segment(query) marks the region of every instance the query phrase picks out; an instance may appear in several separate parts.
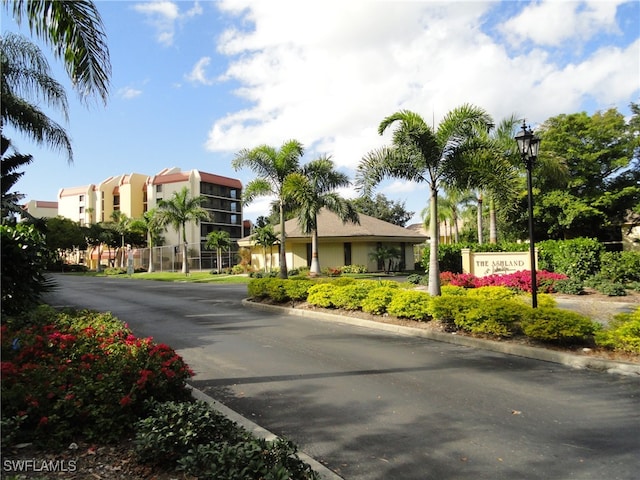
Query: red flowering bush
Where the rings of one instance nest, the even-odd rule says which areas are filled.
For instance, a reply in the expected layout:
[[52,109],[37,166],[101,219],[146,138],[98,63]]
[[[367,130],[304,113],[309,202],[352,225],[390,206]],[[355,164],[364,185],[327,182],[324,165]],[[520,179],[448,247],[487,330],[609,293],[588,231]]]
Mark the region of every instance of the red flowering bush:
[[[441,281],[442,285],[449,285],[460,286],[466,288],[476,288],[488,286],[503,286],[515,290],[526,292],[531,292],[531,271],[519,271],[511,274],[495,274],[483,277],[478,277],[468,274],[457,274],[449,272],[443,272],[441,275]],[[536,272],[537,291],[541,293],[551,293],[555,292],[554,285],[556,281],[568,279],[566,275],[541,270]]]
[[146,411],[149,398],[162,401],[187,399],[189,395],[185,382],[193,373],[176,352],[166,345],[154,343],[151,338],[136,338],[125,325],[110,314],[90,312],[59,312],[44,306],[31,320],[30,326],[22,318],[14,322],[9,317],[1,329],[1,388],[2,400],[3,442],[18,441],[32,441],[38,443],[59,443],[80,435],[90,438],[117,439]]

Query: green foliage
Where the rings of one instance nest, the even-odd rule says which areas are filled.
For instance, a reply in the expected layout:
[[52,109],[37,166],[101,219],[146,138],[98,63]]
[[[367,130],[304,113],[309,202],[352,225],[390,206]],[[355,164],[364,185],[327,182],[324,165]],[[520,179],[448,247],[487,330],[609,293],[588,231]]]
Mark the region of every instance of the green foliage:
[[614,316],[614,317],[605,328],[596,332],[596,345],[613,350],[636,354],[640,354],[640,307],[629,313],[620,313]]
[[349,310],[360,310],[362,302],[367,296],[371,290],[377,287],[377,283],[369,280],[361,280],[352,284],[343,286],[335,287],[332,293],[331,302],[337,308],[343,308]]
[[537,243],[539,255],[539,269],[546,270],[567,275],[571,279],[583,281],[599,271],[601,263],[601,256],[603,251],[603,247],[601,243],[594,239],[588,238],[578,238],[570,240],[550,240]]
[[59,445],[81,435],[89,439],[115,440],[130,429],[134,421],[145,414],[147,400],[182,400],[190,397],[185,382],[193,374],[176,352],[166,345],[154,343],[150,338],[137,338],[119,321],[110,315],[86,311],[68,311],[57,313],[53,309],[41,308],[27,319],[5,318],[6,324],[2,326],[2,420],[21,419],[13,424],[17,429],[13,434],[17,440],[42,444]]
[[611,296],[611,297],[616,296],[626,296],[626,290],[622,284],[606,281],[600,281],[595,287],[598,292],[604,295]]
[[624,251],[622,252],[603,252],[601,259],[601,266],[600,275],[612,282],[624,284],[640,281],[640,251]]
[[584,292],[584,285],[582,281],[575,279],[568,278],[568,279],[556,281],[554,287],[557,292],[566,294],[575,295],[582,295]]
[[336,287],[331,283],[319,283],[310,287],[308,292],[307,301],[309,304],[318,306],[324,308],[330,308],[334,307],[333,300],[333,292]]
[[387,307],[398,289],[397,282],[395,286],[389,285],[379,286],[369,291],[367,297],[362,302],[362,311],[376,315],[381,315],[387,312]]
[[23,223],[19,223],[15,225],[0,225],[0,242],[2,249],[0,267],[0,281],[1,295],[0,310],[3,315],[21,313],[35,307],[44,293],[53,287],[52,282],[45,277],[44,273],[50,257],[44,238],[34,226]]
[[309,466],[299,459],[295,445],[287,440],[279,439],[268,441],[261,439],[254,439],[232,444],[225,442],[219,444],[213,443],[197,445],[178,461],[178,469],[185,471],[188,475],[203,479],[230,480],[317,480],[318,476]]
[[285,302],[288,298],[285,286],[285,280],[280,278],[270,278],[267,282],[266,288],[268,297],[272,299],[275,302]]
[[521,322],[521,326],[524,333],[530,338],[547,342],[558,343],[588,343],[592,341],[594,335],[600,327],[599,323],[594,322],[588,318],[575,312],[561,309],[542,307],[532,310],[531,316]]
[[285,293],[288,299],[292,301],[302,301],[306,300],[310,287],[315,283],[309,280],[299,279],[290,278],[284,282],[284,287]]
[[457,315],[454,322],[457,327],[468,332],[476,334],[490,335],[500,337],[509,337],[518,331],[518,323],[528,316],[532,309],[517,301],[509,300],[502,297],[493,297],[487,296],[486,299],[492,301],[483,301],[474,307]]
[[467,291],[464,287],[451,285],[443,285],[441,288],[441,292],[442,296],[463,296],[467,295]]
[[367,273],[367,267],[364,265],[346,265],[342,267],[341,268],[341,273],[344,274],[358,274]]
[[392,299],[387,308],[388,314],[403,318],[409,318],[414,320],[423,321],[430,320],[430,313],[429,306],[431,297],[428,293],[416,290],[399,289],[394,294]]
[[454,324],[457,318],[464,314],[465,312],[477,307],[482,302],[480,298],[473,298],[465,296],[460,296],[456,295],[452,296],[444,296],[434,297],[431,299],[430,312],[434,319],[436,319],[446,324]]
[[104,269],[103,273],[108,276],[112,276],[126,274],[127,270],[123,268],[117,267],[109,267],[105,269]]
[[248,282],[247,287],[249,296],[255,299],[262,299],[268,297],[268,286],[269,282],[273,277],[265,277],[267,278],[259,277],[255,277]]
[[200,444],[242,441],[249,437],[248,433],[221,414],[211,409],[207,403],[200,401],[193,402],[172,402],[154,403],[148,417],[138,421],[135,426],[135,447],[138,457],[144,462],[152,463],[167,466],[173,465],[193,448]]
[[424,276],[425,275],[416,274],[415,273],[407,276],[407,282],[415,285],[422,284],[425,282],[428,282],[428,277]]
[[487,287],[482,287],[470,289],[466,290],[466,295],[471,298],[477,297],[482,299],[493,300],[497,300],[512,299],[518,294],[513,290],[504,286],[485,286]]

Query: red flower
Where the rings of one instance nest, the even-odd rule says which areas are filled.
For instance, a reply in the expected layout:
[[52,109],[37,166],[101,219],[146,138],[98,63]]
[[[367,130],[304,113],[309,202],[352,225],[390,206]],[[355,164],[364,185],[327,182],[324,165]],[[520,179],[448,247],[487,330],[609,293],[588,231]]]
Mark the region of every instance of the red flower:
[[120,404],[123,408],[124,407],[130,404],[132,400],[130,395],[129,394],[125,396],[120,400]]
[[38,426],[40,426],[39,427],[47,424],[49,420],[48,417],[44,416],[40,419]]

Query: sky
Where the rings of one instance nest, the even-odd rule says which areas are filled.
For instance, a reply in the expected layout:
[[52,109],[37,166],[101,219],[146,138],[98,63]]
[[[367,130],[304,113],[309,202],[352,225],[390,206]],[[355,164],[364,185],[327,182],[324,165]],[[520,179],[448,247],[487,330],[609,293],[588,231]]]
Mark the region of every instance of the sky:
[[[21,152],[35,157],[15,189],[29,200],[56,200],[60,188],[96,184],[112,176],[130,173],[154,174],[165,168],[196,169],[241,180],[245,185],[257,176],[250,170],[235,171],[230,163],[240,150],[264,144],[277,147],[294,138],[306,147],[301,163],[329,154],[338,168],[353,180],[360,160],[370,151],[390,143],[390,135],[379,136],[377,128],[383,118],[401,109],[413,110],[435,126],[450,110],[468,102],[483,108],[498,122],[514,113],[534,127],[553,116],[584,111],[590,114],[614,107],[628,116],[630,103],[640,101],[640,4],[637,0],[575,1],[459,1],[325,0],[115,1],[95,1],[104,23],[112,66],[110,95],[107,104],[80,102],[59,62],[42,46],[50,61],[53,76],[66,87],[70,105],[68,124],[57,111],[46,111],[50,117],[64,125],[72,140],[75,160],[70,165],[63,153],[35,147],[16,133],[4,130]],[[420,212],[428,205],[428,185],[390,179],[380,184],[376,191],[416,213],[409,223],[421,223]],[[269,213],[269,199],[259,199],[244,208],[244,218],[253,220]],[[3,7],[1,31],[29,31],[16,25]],[[340,192],[347,198],[358,195],[353,186]]]

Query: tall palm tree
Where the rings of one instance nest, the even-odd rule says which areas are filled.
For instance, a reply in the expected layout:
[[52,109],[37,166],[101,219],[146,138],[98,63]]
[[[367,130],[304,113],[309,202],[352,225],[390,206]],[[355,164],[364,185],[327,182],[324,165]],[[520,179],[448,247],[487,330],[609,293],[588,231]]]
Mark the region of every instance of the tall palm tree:
[[287,177],[284,184],[284,195],[297,206],[296,210],[297,216],[302,232],[312,236],[312,257],[310,269],[310,275],[319,275],[321,271],[318,256],[318,229],[317,216],[321,209],[325,208],[337,214],[344,223],[348,222],[359,223],[359,216],[352,204],[336,193],[335,189],[348,186],[350,182],[348,176],[336,170],[333,161],[328,157],[324,156],[310,162],[302,167],[301,172],[292,174]]
[[63,1],[40,0],[2,0],[7,11],[11,10],[15,21],[20,26],[25,19],[31,32],[51,47],[55,56],[62,59],[70,79],[82,100],[86,100],[92,96],[97,96],[106,104],[108,96],[111,69],[109,52],[102,20],[93,1],[85,0]]
[[46,144],[57,150],[66,151],[68,161],[72,162],[73,154],[70,140],[64,128],[44,114],[38,104],[43,103],[58,110],[66,121],[68,117],[68,105],[64,88],[52,78],[49,65],[41,50],[26,38],[20,35],[8,33],[0,39],[0,58],[1,96],[0,103],[1,117],[0,129],[6,125],[12,126],[40,146]]
[[256,198],[266,196],[274,196],[279,211],[280,229],[280,278],[287,279],[285,217],[286,205],[286,198],[283,192],[283,186],[287,177],[291,174],[300,170],[299,162],[304,152],[304,148],[301,143],[296,140],[288,140],[279,149],[266,145],[262,145],[252,149],[244,149],[239,152],[232,162],[232,166],[236,170],[247,166],[259,176],[247,184],[243,192],[242,199],[244,206],[250,203]]
[[403,110],[386,117],[380,124],[378,130],[381,135],[393,124],[398,124],[392,136],[392,145],[370,152],[362,159],[357,171],[357,186],[366,195],[385,178],[391,177],[417,182],[426,182],[430,190],[430,223],[429,230],[430,240],[429,293],[433,295],[441,295],[438,260],[438,209],[437,198],[439,190],[443,185],[461,184],[466,165],[471,155],[479,146],[477,139],[477,131],[492,123],[491,118],[483,109],[470,105],[463,105],[449,112],[434,131],[417,113]]
[[218,231],[212,231],[207,235],[206,240],[205,248],[217,251],[216,252],[217,268],[216,268],[218,275],[221,271],[222,259],[222,252],[230,250],[231,244],[230,233],[220,230]]
[[169,200],[158,200],[158,223],[164,226],[170,224],[182,238],[182,248],[183,254],[182,271],[185,275],[189,273],[188,260],[188,248],[186,232],[186,223],[193,221],[201,221],[210,219],[209,214],[201,205],[207,198],[203,196],[191,197],[189,190],[185,185],[180,191],[174,192]]
[[26,155],[20,154],[12,148],[10,140],[3,135],[1,137],[0,159],[1,171],[1,216],[3,222],[13,214],[23,213],[19,203],[25,196],[20,193],[10,191],[25,172],[18,172],[17,169],[30,163],[33,159],[31,155]]
[[112,212],[110,219],[112,227],[118,234],[120,237],[121,242],[119,254],[120,254],[120,268],[124,268],[125,248],[125,236],[128,232],[131,224],[131,219],[123,212],[119,210],[116,210]]

